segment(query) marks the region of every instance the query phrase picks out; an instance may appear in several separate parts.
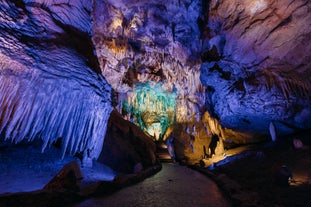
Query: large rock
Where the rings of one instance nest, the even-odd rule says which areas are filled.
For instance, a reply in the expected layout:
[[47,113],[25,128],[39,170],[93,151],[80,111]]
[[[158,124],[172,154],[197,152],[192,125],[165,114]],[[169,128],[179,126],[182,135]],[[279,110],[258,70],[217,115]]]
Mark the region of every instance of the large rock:
[[81,170],[79,165],[77,161],[72,161],[64,166],[50,181],[49,183],[45,185],[43,189],[53,191],[59,191],[66,190],[76,192],[80,190],[80,181],[83,179]]
[[152,141],[151,137],[147,136],[141,129],[132,123],[128,121],[123,119],[121,115],[115,110],[113,110],[110,117],[108,122],[108,126],[104,144],[102,151],[97,161],[106,164],[114,170],[124,173],[137,173],[147,167],[152,166],[156,163],[155,151],[156,147],[154,142]]

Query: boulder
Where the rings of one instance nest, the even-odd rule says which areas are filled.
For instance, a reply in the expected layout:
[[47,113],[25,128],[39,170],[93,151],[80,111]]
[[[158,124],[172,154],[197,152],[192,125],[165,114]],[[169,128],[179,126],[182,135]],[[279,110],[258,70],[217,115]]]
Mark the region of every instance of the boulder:
[[70,191],[79,191],[80,189],[80,181],[83,179],[81,170],[79,165],[77,161],[72,161],[64,166],[54,178],[46,185],[42,188],[46,190],[57,191],[65,190]]
[[108,122],[108,126],[102,151],[97,161],[106,165],[119,172],[126,173],[135,173],[139,172],[144,168],[154,165],[156,163],[156,159],[155,154],[156,146],[151,137],[146,135],[139,127],[132,123],[128,121],[123,119],[121,115],[115,110],[113,110],[110,117]]

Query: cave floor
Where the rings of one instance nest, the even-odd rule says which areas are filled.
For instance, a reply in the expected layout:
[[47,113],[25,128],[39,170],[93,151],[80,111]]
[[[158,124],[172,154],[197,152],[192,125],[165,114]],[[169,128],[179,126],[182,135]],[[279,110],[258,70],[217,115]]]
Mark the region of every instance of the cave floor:
[[[295,149],[290,143],[281,143],[239,147],[226,152],[225,156],[214,157],[205,164],[214,162],[213,168],[200,166],[198,162],[194,167],[199,173],[177,163],[162,163],[162,171],[136,184],[125,187],[112,194],[88,199],[71,207],[86,206],[179,206],[230,206],[231,202],[235,206],[280,206],[284,207],[299,206],[311,206],[311,147],[307,145],[300,149]],[[67,163],[75,159],[71,157],[66,157],[61,161],[58,149],[49,148],[43,155],[38,147],[31,145],[21,145],[13,146],[0,145],[0,171],[0,194],[32,191],[40,189]],[[82,170],[86,181],[91,182],[98,180],[113,180],[115,173],[101,165],[100,173]],[[288,166],[293,176],[294,181],[287,186],[281,186],[277,183],[278,173],[283,165]],[[203,174],[210,176],[209,178]]]
[[[138,183],[120,189],[111,194],[94,197],[73,205],[74,206],[171,206],[222,206],[220,207],[230,206],[230,201],[224,196],[214,181],[202,174],[178,163],[163,163],[161,171],[154,175]],[[45,153],[41,153],[41,149],[40,145],[26,144],[15,145],[2,143],[0,147],[0,156],[1,160],[0,167],[1,171],[0,178],[0,194],[1,200],[0,205],[9,206],[39,206],[47,203],[39,200],[35,202],[33,201],[42,195],[42,199],[46,198],[51,199],[54,194],[46,195],[40,190],[60,171],[65,164],[77,159],[67,156],[63,159],[60,159],[60,150],[53,147],[46,149]],[[108,181],[113,179],[115,175],[113,171],[104,166],[96,167],[96,171],[91,171],[86,168],[81,168],[83,176],[84,184],[93,183],[104,180]],[[57,206],[60,202],[55,199],[53,205]],[[27,203],[21,201],[27,197]],[[62,196],[55,196],[62,198],[65,194]]]
[[[76,160],[80,162],[78,159],[70,156],[66,156],[61,160],[61,150],[54,147],[50,147],[45,150],[43,154],[41,151],[41,144],[19,144],[15,145],[8,143],[1,143],[0,148],[0,195],[7,193],[28,192],[42,189],[67,163]],[[99,181],[108,181],[113,180],[115,176],[115,172],[106,166],[98,164],[92,168],[82,167],[81,169],[83,177],[83,184]]]
[[94,198],[86,200],[84,202],[71,206],[74,207],[82,207],[90,206],[94,207],[99,206],[108,206],[112,207],[129,206],[149,207],[150,206],[173,206],[184,207],[193,206],[200,207],[207,206],[222,207],[231,206],[229,200],[225,198],[216,184],[206,176],[185,166],[182,166],[177,163],[162,163],[162,170],[156,174],[136,184],[122,189],[112,194],[107,196]]
[[[198,165],[194,166],[195,169],[208,175],[216,181],[223,191],[232,201],[234,206],[257,206],[274,207],[311,206],[311,147],[306,145],[303,148],[297,149],[289,142],[284,141],[279,143],[267,143],[244,148],[243,151],[235,155],[234,150],[231,150],[231,155],[215,164],[213,167],[203,167]],[[293,180],[284,185],[282,166],[286,165],[293,176]],[[240,147],[237,151],[240,151]]]

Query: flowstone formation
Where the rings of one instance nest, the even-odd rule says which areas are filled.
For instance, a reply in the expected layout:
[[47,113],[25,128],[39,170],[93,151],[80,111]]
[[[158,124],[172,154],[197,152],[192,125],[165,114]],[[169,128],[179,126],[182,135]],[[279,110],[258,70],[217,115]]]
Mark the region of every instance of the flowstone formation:
[[108,119],[112,109],[110,97],[111,88],[102,75],[94,52],[94,48],[91,39],[92,35],[91,18],[92,2],[87,0],[68,1],[64,0],[51,1],[39,0],[16,1],[2,0],[0,6],[0,141],[7,140],[17,143],[25,140],[30,141],[37,138],[44,140],[42,150],[60,138],[62,139],[63,154],[67,152],[73,154],[77,152],[84,153],[87,158],[97,158],[101,152]]

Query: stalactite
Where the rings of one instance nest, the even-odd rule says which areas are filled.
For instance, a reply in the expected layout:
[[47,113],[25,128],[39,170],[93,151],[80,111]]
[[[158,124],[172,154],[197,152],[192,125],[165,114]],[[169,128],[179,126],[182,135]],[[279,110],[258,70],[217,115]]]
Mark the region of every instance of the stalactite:
[[271,68],[273,69],[267,69],[263,70],[266,86],[267,89],[270,90],[274,87],[275,87],[282,91],[282,95],[287,99],[292,95],[300,97],[310,98],[311,96],[311,84],[308,82],[303,81],[296,75],[298,74],[286,74],[281,71],[278,71],[277,69]]
[[43,142],[42,151],[60,138],[62,139],[63,156],[66,152],[71,153],[87,151],[90,159],[97,158],[102,149],[108,119],[112,109],[111,102],[111,87],[100,73],[99,67],[91,40],[91,21],[90,12],[93,2],[74,0],[69,2],[60,0],[57,5],[54,1],[24,1],[26,6],[24,9],[17,8],[22,4],[13,4],[7,0],[3,0],[0,4],[0,28],[0,139],[18,143],[22,141],[32,141],[40,138]]
[[43,82],[42,88],[38,87],[38,81],[19,80],[15,77],[0,76],[0,86],[1,90],[0,97],[0,115],[1,119],[0,126],[0,133],[5,135],[5,139],[17,143],[25,139],[31,141],[37,138],[41,138],[44,142],[42,149],[43,150],[60,137],[63,139],[63,153],[68,152],[72,154],[87,149],[92,149],[92,156],[95,157],[99,154],[101,149],[95,149],[102,144],[106,129],[106,125],[111,109],[110,102],[103,102],[104,99],[96,95],[91,88],[85,88],[81,87],[79,91],[72,91],[57,84],[60,80],[56,80],[56,86],[51,87]]

